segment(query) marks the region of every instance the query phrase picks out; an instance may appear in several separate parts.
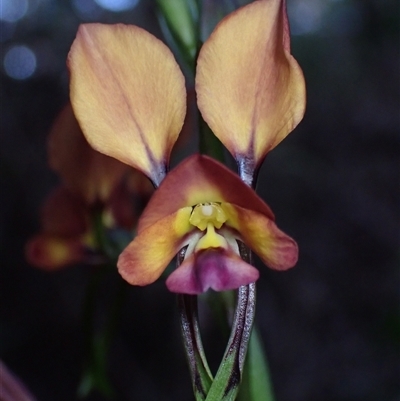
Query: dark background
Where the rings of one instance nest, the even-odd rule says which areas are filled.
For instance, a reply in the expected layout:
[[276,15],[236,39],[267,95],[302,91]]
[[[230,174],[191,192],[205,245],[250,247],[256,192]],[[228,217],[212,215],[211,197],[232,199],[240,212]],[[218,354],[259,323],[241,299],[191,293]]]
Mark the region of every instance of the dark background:
[[[262,169],[258,190],[275,212],[279,226],[296,239],[300,247],[300,259],[296,268],[282,274],[262,267],[258,288],[257,320],[269,360],[277,401],[400,401],[399,376],[400,328],[399,305],[399,48],[399,4],[393,0],[288,0],[293,37],[292,50],[304,70],[308,91],[308,104],[305,118],[298,128],[268,156]],[[68,90],[65,60],[79,23],[90,21],[135,23],[160,36],[152,1],[142,0],[135,8],[122,12],[106,11],[91,1],[43,0],[28,1],[27,15],[16,21],[6,13],[8,4],[26,4],[23,0],[3,0],[1,43],[0,252],[0,357],[40,401],[75,401],[83,351],[81,308],[83,296],[90,272],[84,265],[49,274],[31,267],[24,260],[24,244],[39,228],[38,210],[46,195],[59,180],[47,167],[45,139],[53,120],[67,100]],[[167,291],[162,281],[145,288],[131,288],[118,333],[110,357],[110,374],[122,400],[192,400],[189,376],[181,343],[175,296]],[[36,68],[31,76],[24,79],[13,78],[5,65],[8,52],[16,45],[28,46],[37,58]],[[207,349],[217,361],[223,349],[213,322],[206,316],[203,329]],[[99,310],[107,305],[118,277],[114,275],[99,294]],[[16,63],[11,73],[20,77],[26,73]],[[103,400],[98,394],[89,400]]]

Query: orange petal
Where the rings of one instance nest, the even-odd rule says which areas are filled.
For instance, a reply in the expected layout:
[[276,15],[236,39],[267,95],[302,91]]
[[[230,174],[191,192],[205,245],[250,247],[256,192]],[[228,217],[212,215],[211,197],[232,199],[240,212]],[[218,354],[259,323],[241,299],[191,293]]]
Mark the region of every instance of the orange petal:
[[49,163],[52,169],[60,175],[68,188],[82,197],[89,204],[98,200],[105,201],[109,196],[118,181],[120,181],[122,176],[129,168],[122,163],[110,157],[104,155],[96,151],[90,147],[85,138],[74,115],[71,105],[69,103],[59,115],[52,128],[48,141],[48,147]]
[[232,227],[238,232],[244,243],[252,249],[268,267],[278,270],[285,270],[294,266],[298,259],[298,248],[295,241],[280,230],[273,221],[263,214],[232,204],[224,203],[221,205],[228,217],[226,225]]
[[80,240],[76,238],[65,238],[48,235],[38,235],[30,240],[27,244],[25,249],[25,253],[27,261],[34,266],[48,271],[57,270],[72,264],[84,261],[85,257],[85,250]]
[[85,24],[80,26],[78,33],[69,53],[68,62],[71,74],[70,95],[76,116],[90,144],[99,151],[143,171],[157,186],[163,177],[171,150],[182,127],[186,110],[186,95],[184,78],[170,50],[160,41],[144,30],[136,26],[122,25]]
[[125,280],[131,284],[143,286],[151,283],[158,279],[167,266],[179,250],[184,246],[187,239],[187,234],[195,228],[189,224],[189,218],[192,208],[188,207],[179,210],[174,213],[169,215],[158,221],[141,232],[137,236],[120,255],[117,266],[120,273]]
[[153,225],[159,220],[181,208],[207,202],[230,202],[259,212],[267,216],[271,219],[274,219],[273,213],[261,198],[249,187],[243,183],[237,175],[220,163],[207,156],[197,154],[187,158],[174,169],[170,172],[150,200],[139,221],[138,231],[140,232],[149,226]]
[[235,157],[239,164],[246,163],[254,170],[262,161],[267,153],[286,137],[302,119],[305,108],[305,83],[301,69],[294,58],[290,55],[289,30],[286,12],[285,2],[276,0],[263,0],[254,2],[240,9],[224,18],[203,46],[199,54],[196,77],[196,89],[198,97],[198,104],[203,117],[215,134]]

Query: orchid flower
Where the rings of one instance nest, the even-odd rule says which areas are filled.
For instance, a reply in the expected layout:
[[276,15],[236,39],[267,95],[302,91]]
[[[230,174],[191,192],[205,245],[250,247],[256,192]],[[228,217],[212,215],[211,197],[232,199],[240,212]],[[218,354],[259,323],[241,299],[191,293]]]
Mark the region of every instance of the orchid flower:
[[[72,108],[69,103],[62,111],[53,125],[48,141],[49,165],[62,177],[62,184],[53,190],[43,204],[41,216],[41,232],[27,242],[26,251],[27,260],[34,266],[48,270],[54,270],[74,263],[85,262],[91,263],[96,260],[93,253],[97,249],[91,215],[95,210],[101,213],[104,226],[110,228],[117,227],[132,230],[137,223],[137,219],[131,198],[132,192],[140,196],[142,192],[147,199],[150,195],[146,183],[147,179],[138,172],[132,171],[128,166],[95,151],[88,145],[73,114]],[[129,173],[129,181],[125,182],[124,178]]]
[[25,248],[25,253],[27,261],[34,266],[46,270],[56,270],[72,264],[83,262],[87,259],[89,255],[88,250],[94,247],[94,242],[89,230],[89,222],[85,207],[79,198],[74,196],[69,190],[62,186],[60,186],[50,193],[43,205],[41,216],[41,231],[28,241]]
[[291,267],[297,262],[297,245],[293,240],[278,229],[274,222],[274,217],[269,207],[258,197],[254,191],[243,183],[239,177],[221,164],[206,156],[195,155],[190,157],[169,173],[151,199],[139,221],[137,236],[119,257],[118,266],[120,273],[130,284],[145,285],[152,283],[159,277],[175,254],[182,248],[187,246],[185,261],[167,278],[167,286],[171,291],[180,293],[197,294],[211,288],[217,291],[232,289],[256,281],[258,277],[258,270],[245,262],[240,257],[237,239],[249,245],[268,266],[281,271]]
[[71,99],[76,116],[89,143],[97,150],[138,169],[147,175],[158,188],[139,220],[138,235],[121,254],[118,263],[119,272],[132,285],[146,285],[155,281],[180,249],[187,246],[184,262],[167,278],[167,286],[172,292],[198,294],[210,288],[218,291],[236,288],[258,279],[259,272],[240,258],[237,241],[242,241],[257,253],[264,263],[273,269],[286,270],[297,262],[297,244],[276,227],[271,210],[251,188],[255,174],[266,154],[291,132],[303,116],[305,103],[305,86],[301,69],[291,55],[285,1],[260,0],[243,7],[222,20],[201,49],[197,63],[196,86],[199,108],[205,120],[216,135],[236,159],[242,179],[219,163],[205,156],[193,155],[167,174],[170,152],[182,127],[186,108],[184,78],[170,50],[151,34],[136,26],[91,24],[81,25],[70,52],[68,60],[71,76]]

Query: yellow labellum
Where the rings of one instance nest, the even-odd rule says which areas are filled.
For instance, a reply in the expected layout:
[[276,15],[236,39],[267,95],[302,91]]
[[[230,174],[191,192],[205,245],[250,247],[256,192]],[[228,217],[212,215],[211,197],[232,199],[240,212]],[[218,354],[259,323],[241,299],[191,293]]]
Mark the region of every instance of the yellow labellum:
[[215,228],[213,224],[208,222],[206,234],[200,239],[196,245],[195,249],[195,253],[196,252],[200,250],[211,248],[227,248],[227,242],[225,238],[221,235],[215,232]]

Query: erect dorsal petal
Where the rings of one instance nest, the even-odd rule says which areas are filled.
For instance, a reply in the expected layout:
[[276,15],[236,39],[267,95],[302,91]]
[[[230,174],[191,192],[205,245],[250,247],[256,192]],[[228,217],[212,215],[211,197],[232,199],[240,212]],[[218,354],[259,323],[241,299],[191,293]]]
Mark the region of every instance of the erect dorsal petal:
[[305,83],[301,69],[290,53],[289,30],[285,2],[281,0],[261,0],[252,3],[227,16],[217,27],[201,49],[198,59],[196,77],[196,88],[199,107],[203,117],[215,134],[235,157],[239,165],[245,162],[254,170],[262,161],[267,153],[288,135],[302,119],[305,108]]
[[68,57],[68,63],[71,75],[70,94],[75,114],[85,135],[92,146],[99,151],[143,171],[157,186],[164,177],[171,150],[182,127],[186,110],[186,95],[184,78],[171,52],[162,42],[146,31],[136,26],[119,24],[107,25],[95,23],[81,25]]

